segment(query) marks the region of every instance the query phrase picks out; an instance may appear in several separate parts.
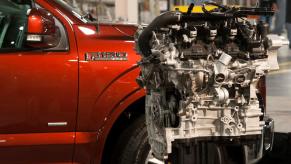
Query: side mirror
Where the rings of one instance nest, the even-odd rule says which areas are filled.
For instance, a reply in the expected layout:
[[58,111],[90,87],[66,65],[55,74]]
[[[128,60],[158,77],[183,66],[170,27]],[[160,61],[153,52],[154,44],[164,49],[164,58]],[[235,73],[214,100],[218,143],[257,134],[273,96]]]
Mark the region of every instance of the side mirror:
[[32,8],[28,13],[28,20],[27,33],[26,44],[31,47],[36,48],[42,48],[42,49],[55,47],[59,44],[61,37],[59,28],[56,26],[54,18],[49,12],[43,9],[39,8]]

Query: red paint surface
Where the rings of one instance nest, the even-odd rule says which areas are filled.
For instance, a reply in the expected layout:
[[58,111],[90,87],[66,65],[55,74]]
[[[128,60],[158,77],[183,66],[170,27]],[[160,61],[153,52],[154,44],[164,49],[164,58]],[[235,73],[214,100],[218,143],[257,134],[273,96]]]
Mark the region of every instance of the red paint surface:
[[[117,26],[109,25],[91,25],[85,24],[67,11],[63,9],[52,1],[36,0],[37,3],[62,22],[66,29],[70,45],[70,51],[60,52],[28,51],[24,52],[0,53],[0,85],[1,89],[0,96],[0,107],[1,111],[0,120],[0,163],[16,163],[20,161],[27,163],[69,163],[73,162],[80,163],[100,162],[104,144],[111,127],[122,111],[126,109],[129,105],[143,96],[134,80],[140,71],[135,64],[139,59],[133,48],[134,43],[131,35],[135,32],[136,27],[121,25]],[[85,61],[85,52],[128,52],[128,61]],[[48,122],[67,122],[67,126],[48,126]],[[31,26],[31,32],[39,32],[40,24],[36,23]],[[84,28],[95,31],[95,33],[85,33]],[[137,93],[141,93],[137,96],[132,96]]]
[[[63,133],[39,133],[17,134],[0,134],[0,159],[1,163],[54,163],[63,164],[68,163],[72,163],[72,155],[74,148],[74,144],[79,145],[84,145],[88,144],[95,143],[97,134],[93,132],[89,133],[90,132],[65,132]],[[31,154],[34,154],[33,158]],[[58,147],[58,149],[55,148]]]
[[0,147],[15,146],[28,146],[47,145],[58,145],[79,144],[85,144],[93,142],[96,142],[97,137],[97,133],[93,132],[65,132],[61,133],[36,133],[16,134],[0,134]]
[[[0,53],[0,107],[1,111],[0,120],[0,140],[7,141],[0,144],[0,163],[61,163],[72,162],[74,151],[75,140],[70,135],[76,131],[76,123],[78,104],[78,55],[74,32],[70,20],[63,16],[63,14],[45,1],[41,0],[39,4],[49,11],[61,21],[65,27],[67,32],[70,45],[70,50],[66,52],[56,52],[32,51],[4,53]],[[67,122],[67,126],[48,126],[48,122]]]

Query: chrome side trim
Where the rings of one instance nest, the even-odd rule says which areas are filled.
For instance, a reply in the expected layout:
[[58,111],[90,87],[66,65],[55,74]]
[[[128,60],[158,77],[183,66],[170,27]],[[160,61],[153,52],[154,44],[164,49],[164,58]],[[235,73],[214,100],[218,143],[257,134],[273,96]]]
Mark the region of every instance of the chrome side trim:
[[67,126],[67,122],[50,122],[49,121],[48,126]]

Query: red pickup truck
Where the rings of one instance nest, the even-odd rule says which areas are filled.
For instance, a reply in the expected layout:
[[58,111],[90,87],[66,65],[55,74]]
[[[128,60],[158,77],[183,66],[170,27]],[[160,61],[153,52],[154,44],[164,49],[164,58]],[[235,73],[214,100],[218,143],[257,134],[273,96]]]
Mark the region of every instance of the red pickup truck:
[[[0,107],[1,111],[0,120],[0,163],[105,163],[121,163],[125,160],[129,163],[136,163],[138,159],[144,162],[149,150],[149,146],[146,141],[146,131],[143,120],[144,106],[144,91],[134,82],[140,71],[137,64],[139,57],[135,52],[133,36],[136,30],[136,26],[130,25],[104,24],[91,21],[89,16],[79,12],[63,0],[0,0]],[[135,145],[126,143],[135,142]]]

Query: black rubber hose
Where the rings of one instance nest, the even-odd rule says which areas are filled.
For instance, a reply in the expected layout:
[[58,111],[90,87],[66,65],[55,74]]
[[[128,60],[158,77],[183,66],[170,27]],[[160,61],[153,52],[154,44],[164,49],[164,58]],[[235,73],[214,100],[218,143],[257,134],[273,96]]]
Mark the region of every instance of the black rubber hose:
[[168,25],[179,23],[181,19],[181,13],[177,11],[173,12],[167,12],[161,15],[156,18],[145,28],[141,34],[138,39],[138,45],[140,50],[145,57],[151,55],[151,48],[149,43],[152,37],[152,32],[157,29],[164,27],[165,27]]
[[188,8],[187,13],[187,15],[190,15],[191,14],[194,7],[195,6],[194,3],[191,3]]

